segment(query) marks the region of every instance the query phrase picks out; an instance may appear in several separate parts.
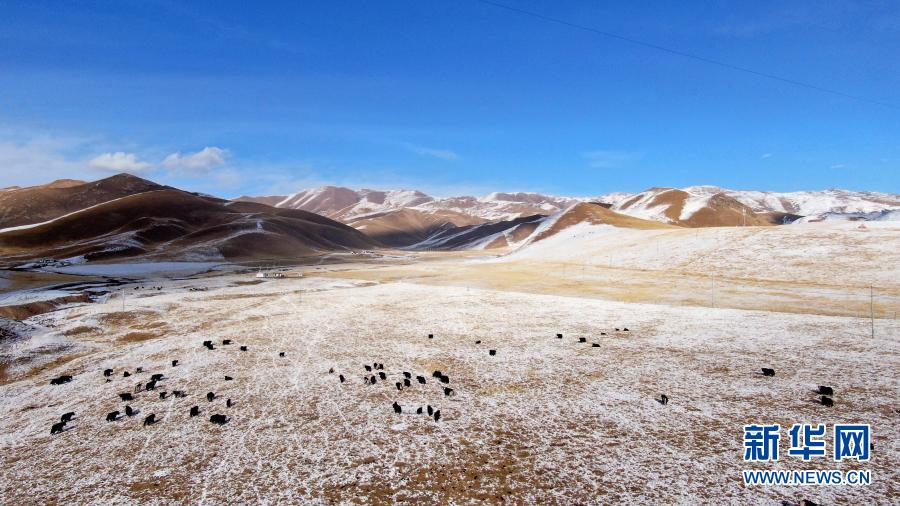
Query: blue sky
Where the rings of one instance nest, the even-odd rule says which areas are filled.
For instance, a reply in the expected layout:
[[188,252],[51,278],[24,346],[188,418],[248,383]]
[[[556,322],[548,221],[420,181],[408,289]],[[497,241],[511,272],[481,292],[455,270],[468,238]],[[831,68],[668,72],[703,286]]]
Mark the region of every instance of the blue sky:
[[517,190],[576,195],[698,184],[784,191],[833,187],[900,193],[900,2],[874,2],[626,2],[498,0],[509,5],[673,49],[895,105],[877,105],[750,75],[526,16],[474,0],[330,0],[326,2],[82,2],[0,1],[0,186],[35,184],[62,177],[94,179],[123,169],[165,183],[224,196],[283,193],[327,183],[354,187],[417,188],[440,196]]

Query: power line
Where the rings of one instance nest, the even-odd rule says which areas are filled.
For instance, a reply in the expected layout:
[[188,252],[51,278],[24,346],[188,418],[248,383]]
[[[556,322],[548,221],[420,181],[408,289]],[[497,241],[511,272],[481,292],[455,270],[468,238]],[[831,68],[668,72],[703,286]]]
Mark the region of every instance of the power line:
[[896,109],[900,109],[898,105],[851,94],[805,82],[749,68],[675,49],[621,35],[558,18],[549,16],[532,11],[489,0],[473,0],[480,3],[500,8],[549,22],[589,32],[609,38],[671,54],[732,70],[793,85],[858,101]]

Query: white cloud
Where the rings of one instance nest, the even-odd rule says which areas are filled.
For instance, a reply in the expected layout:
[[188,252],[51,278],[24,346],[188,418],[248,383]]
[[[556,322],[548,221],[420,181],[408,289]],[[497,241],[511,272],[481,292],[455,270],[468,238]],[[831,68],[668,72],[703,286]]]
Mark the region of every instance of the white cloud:
[[592,168],[599,168],[603,169],[620,168],[631,163],[641,158],[641,154],[630,153],[621,151],[607,150],[597,150],[588,152],[582,154],[582,157],[586,159]]
[[428,156],[450,161],[459,159],[459,155],[455,152],[451,150],[430,148],[416,145],[411,143],[403,143],[403,146],[408,150],[419,155]]
[[764,153],[760,158],[764,160],[767,159],[771,158],[773,156],[772,153]]
[[224,165],[229,154],[228,150],[216,147],[206,147],[199,151],[183,155],[179,152],[169,154],[162,162],[162,166],[170,170],[189,173],[205,173],[218,166]]
[[114,172],[143,173],[148,172],[153,169],[153,165],[139,160],[135,154],[122,152],[115,152],[111,153],[104,153],[95,157],[89,161],[89,165],[93,168]]

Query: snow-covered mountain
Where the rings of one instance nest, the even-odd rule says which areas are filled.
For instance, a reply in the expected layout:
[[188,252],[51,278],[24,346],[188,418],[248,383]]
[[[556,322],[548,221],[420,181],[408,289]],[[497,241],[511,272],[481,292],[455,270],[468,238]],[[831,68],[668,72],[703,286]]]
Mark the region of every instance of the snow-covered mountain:
[[835,189],[818,191],[779,192],[732,190],[714,186],[692,186],[680,189],[656,188],[637,193],[611,193],[598,197],[599,201],[611,204],[612,209],[622,213],[653,220],[671,223],[687,222],[717,199],[721,202],[724,197],[746,207],[742,212],[741,223],[744,223],[748,210],[773,223],[778,223],[786,217],[788,222],[805,216],[801,222],[818,221],[824,214],[834,219],[842,215],[846,219],[892,219],[893,214],[879,215],[884,211],[900,210],[900,195],[875,192],[863,192]]
[[345,222],[355,220],[366,215],[383,213],[409,208],[428,213],[451,211],[490,221],[514,219],[537,214],[548,215],[587,199],[549,196],[536,193],[519,192],[515,193],[492,193],[483,197],[463,196],[438,199],[416,190],[392,190],[384,191],[365,189],[357,190],[333,186],[324,186],[319,188],[301,191],[288,196],[240,197],[234,200],[263,203],[277,207],[306,210]]

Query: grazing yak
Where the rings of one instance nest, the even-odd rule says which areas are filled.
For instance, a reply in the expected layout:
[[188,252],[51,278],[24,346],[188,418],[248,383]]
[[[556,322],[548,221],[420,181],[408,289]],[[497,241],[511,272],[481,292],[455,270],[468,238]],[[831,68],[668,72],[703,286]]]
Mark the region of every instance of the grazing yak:
[[445,386],[444,391],[445,396],[449,396],[447,397],[454,395],[454,391],[452,388],[446,387]]
[[495,356],[497,352],[498,351],[494,349],[492,349],[488,351],[490,356]]
[[421,406],[417,408],[416,414],[421,414],[423,413],[423,409]]
[[418,382],[421,384],[426,384],[426,378],[422,376],[418,375],[417,378]]
[[230,381],[234,379],[230,376],[226,375],[224,377],[225,381]]
[[73,412],[67,412],[60,416],[60,421],[65,422],[71,421],[75,415],[75,413]]
[[398,391],[402,390],[402,385],[399,381],[395,383],[396,388]]
[[402,373],[405,378],[411,378],[411,373],[406,371],[402,371],[404,372]]
[[226,407],[230,408],[231,407],[235,404],[233,402],[229,397],[226,401]]
[[580,337],[578,341],[580,343],[586,343],[586,338],[584,337]]
[[225,415],[221,414],[213,414],[210,418],[210,422],[219,425],[223,425],[227,423],[228,419]]
[[113,412],[109,412],[106,416],[106,421],[108,422],[112,422],[117,420],[119,416],[119,411],[111,411]]
[[240,346],[239,350],[244,352],[248,351],[248,347],[246,346]]
[[392,406],[393,406],[393,409],[396,414],[402,414],[402,407],[395,401]]
[[370,372],[372,371],[372,366],[366,365],[364,365],[364,367],[365,371]]
[[60,385],[72,381],[73,377],[70,375],[63,375],[56,378],[51,379],[50,384],[53,385]]
[[410,379],[406,378],[404,378],[403,382],[405,387],[410,387],[411,385],[411,383]]
[[427,412],[429,416],[433,415],[433,408],[429,405],[427,405]]
[[223,345],[230,345],[232,344],[232,340],[230,339],[224,339],[222,342]]
[[834,403],[832,398],[824,395],[822,395],[820,399],[821,404],[824,406],[829,407],[833,407]]
[[154,425],[157,421],[155,417],[155,414],[149,414],[145,419],[143,423],[144,426]]
[[763,376],[775,376],[775,370],[771,368],[761,368]]
[[428,334],[428,338],[431,339],[433,339],[434,335],[432,334]]
[[341,374],[340,376],[339,374],[339,379],[341,383],[344,383],[345,381],[345,377]]
[[63,432],[66,422],[61,421],[56,423],[51,426],[51,435]]
[[154,382],[162,380],[164,376],[162,373],[158,373],[151,375],[151,381],[155,381]]
[[285,352],[279,352],[279,357],[285,357]]
[[173,367],[177,366],[179,362],[177,359],[176,360],[172,360],[171,363]]
[[146,391],[154,390],[156,385],[156,381],[155,380],[151,380],[151,381],[146,383],[145,387],[144,387]]
[[125,408],[125,412],[126,416],[131,417],[135,415],[136,414],[135,410],[128,405],[126,405]]
[[433,417],[436,422],[441,418],[441,412],[440,410],[436,410],[434,413]]
[[215,398],[215,394],[212,392],[208,392],[206,395],[207,400],[210,402],[212,402]]
[[557,333],[556,336],[557,339],[561,339],[563,338],[563,334],[561,333]]
[[126,392],[127,393],[120,393],[118,394],[121,400],[124,401],[132,401],[134,396],[130,393]]
[[124,371],[123,373],[123,377],[128,377],[132,374],[127,371]]
[[596,343],[592,343],[592,347],[600,347],[600,344]]
[[114,371],[113,369],[105,369],[103,373],[103,375],[106,377],[111,377]]
[[667,405],[667,404],[669,400],[668,396],[664,394],[661,394],[659,401],[662,405]]
[[827,396],[832,396],[834,395],[833,388],[831,387],[825,386],[821,386],[821,384],[818,388],[817,393]]
[[196,406],[191,407],[189,412],[189,416],[192,417],[197,416],[199,413],[199,407],[195,405]]

